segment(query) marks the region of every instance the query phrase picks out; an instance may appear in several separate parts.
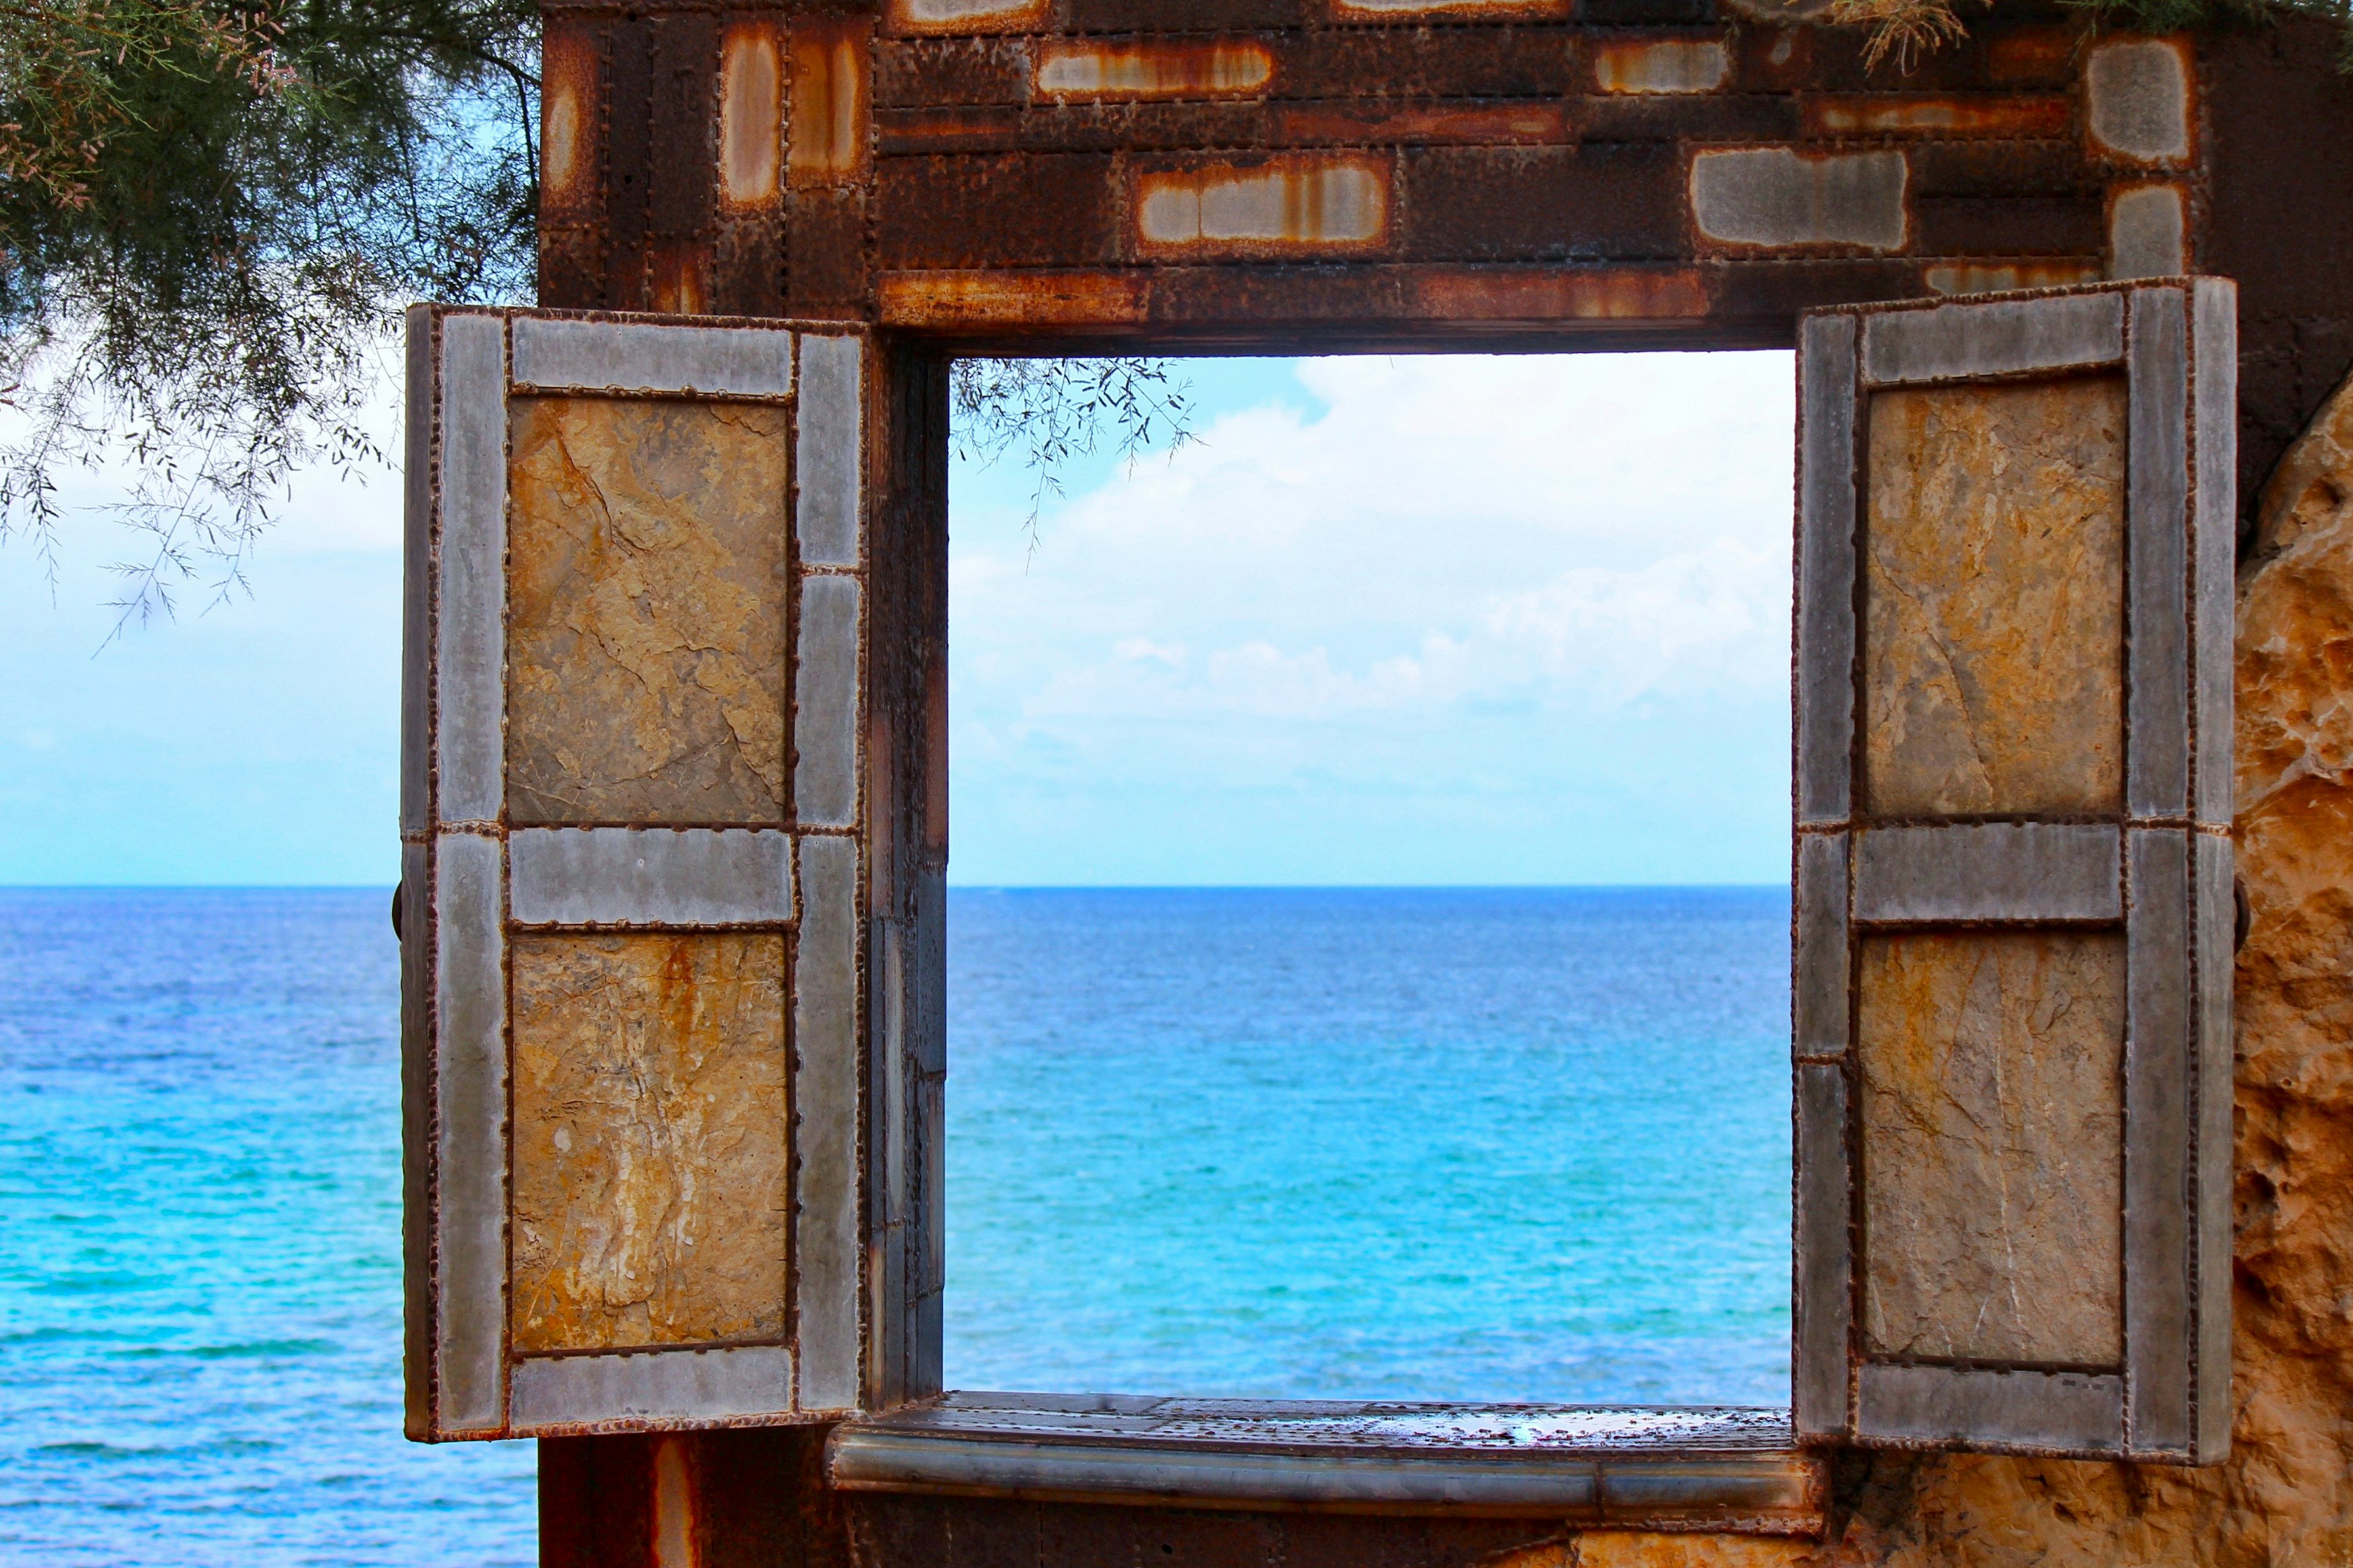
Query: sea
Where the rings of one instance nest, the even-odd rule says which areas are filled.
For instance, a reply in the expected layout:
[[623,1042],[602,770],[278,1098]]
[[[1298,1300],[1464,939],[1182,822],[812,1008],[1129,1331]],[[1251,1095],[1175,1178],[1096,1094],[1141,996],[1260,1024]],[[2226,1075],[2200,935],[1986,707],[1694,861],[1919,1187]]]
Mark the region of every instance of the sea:
[[[1317,1397],[1781,1405],[1788,1387],[1788,894],[1781,889],[971,889],[950,895],[946,1374],[958,1388]],[[38,1564],[529,1564],[536,1557],[533,1444],[411,1445],[400,1436],[396,963],[385,889],[0,890],[0,1563]]]

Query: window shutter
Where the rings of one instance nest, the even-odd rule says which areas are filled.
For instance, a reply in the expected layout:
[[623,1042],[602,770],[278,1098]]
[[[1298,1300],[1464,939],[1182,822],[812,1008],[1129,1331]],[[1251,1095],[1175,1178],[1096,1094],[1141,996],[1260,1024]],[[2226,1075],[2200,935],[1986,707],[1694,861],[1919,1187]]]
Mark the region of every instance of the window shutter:
[[864,332],[841,324],[714,324],[417,306],[408,316],[407,557],[401,896],[409,1432],[420,1439],[476,1438],[765,1423],[860,1405],[860,1126],[861,868],[869,852],[860,748],[865,596]]
[[2229,1448],[2232,864],[2231,838],[2235,289],[2206,279],[1816,312],[1801,322],[1794,984],[1797,1131],[1794,1407],[1801,1435],[1872,1445],[2217,1462]]

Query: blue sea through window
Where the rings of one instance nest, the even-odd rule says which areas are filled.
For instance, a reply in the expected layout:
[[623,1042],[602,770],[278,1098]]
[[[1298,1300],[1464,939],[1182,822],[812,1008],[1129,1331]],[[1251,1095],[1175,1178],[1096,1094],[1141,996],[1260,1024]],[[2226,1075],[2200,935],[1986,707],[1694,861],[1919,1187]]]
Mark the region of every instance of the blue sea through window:
[[952,484],[946,1375],[948,1387],[1289,1397],[1783,1404],[1788,1389],[1788,703],[1791,363],[1779,353],[1179,362],[1198,444],[1080,466],[1042,507],[1012,465],[957,464]]

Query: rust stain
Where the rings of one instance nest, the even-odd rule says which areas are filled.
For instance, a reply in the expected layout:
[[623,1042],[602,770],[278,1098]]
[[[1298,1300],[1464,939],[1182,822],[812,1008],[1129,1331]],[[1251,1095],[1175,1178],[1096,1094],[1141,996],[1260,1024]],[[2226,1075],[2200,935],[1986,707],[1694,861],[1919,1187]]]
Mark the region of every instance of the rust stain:
[[889,0],[885,15],[892,32],[913,34],[982,34],[1025,30],[1045,26],[1050,18],[1050,0]]
[[541,210],[548,216],[586,216],[594,212],[600,192],[596,142],[598,54],[594,38],[573,29],[550,26],[543,45]]
[[779,189],[782,128],[783,70],[778,30],[769,22],[746,22],[729,26],[723,41],[720,168],[722,200],[737,209],[762,205],[776,200]]
[[2021,263],[1990,265],[1941,264],[1926,268],[1923,279],[1929,289],[1939,294],[1969,294],[2057,287],[2098,280],[2102,268],[2090,263]]
[[653,1510],[652,1568],[699,1568],[692,1469],[689,1454],[690,1437],[668,1433],[656,1438],[653,1458]]
[[1724,85],[1730,72],[1730,54],[1723,42],[1714,39],[1683,39],[1605,45],[1595,51],[1594,66],[1597,87],[1603,92],[1616,94],[1673,94],[1712,91]]
[[1149,280],[1141,275],[1097,272],[958,270],[895,273],[881,279],[878,289],[881,318],[884,325],[944,329],[1082,323],[1115,326],[1141,323],[1148,317]]
[[1806,133],[1814,136],[1899,135],[2055,137],[2069,133],[2073,107],[2064,96],[1942,97],[1889,94],[1841,96],[1810,100],[1803,108]]
[[1418,317],[1461,321],[1698,320],[1709,314],[1709,293],[1701,274],[1691,268],[1499,269],[1435,268],[1416,272],[1406,292],[1407,314]]
[[1228,256],[1361,251],[1379,247],[1388,234],[1390,169],[1388,159],[1355,155],[1325,156],[1293,155],[1242,166],[1224,163],[1138,174],[1133,201],[1138,241],[1147,253]]
[[1036,59],[1034,81],[1038,93],[1059,101],[1072,99],[1128,100],[1248,97],[1264,92],[1273,79],[1276,59],[1268,48],[1256,43],[1162,43],[1102,45],[1073,41],[1045,44]]
[[2082,35],[2063,27],[2021,27],[2002,31],[1989,39],[1985,53],[1987,79],[1998,85],[2063,85],[2072,78]]
[[1285,107],[1276,110],[1274,140],[1285,143],[1379,142],[1421,145],[1556,145],[1572,140],[1573,127],[1567,109],[1557,104],[1520,104],[1459,107],[1375,103],[1353,106]]
[[654,247],[648,256],[647,279],[649,308],[659,313],[701,314],[706,309],[707,292],[703,280],[709,258],[704,247],[691,243]]
[[868,137],[867,39],[860,23],[798,18],[792,25],[790,110],[786,161],[789,182],[796,186],[836,184],[856,174],[862,166]]

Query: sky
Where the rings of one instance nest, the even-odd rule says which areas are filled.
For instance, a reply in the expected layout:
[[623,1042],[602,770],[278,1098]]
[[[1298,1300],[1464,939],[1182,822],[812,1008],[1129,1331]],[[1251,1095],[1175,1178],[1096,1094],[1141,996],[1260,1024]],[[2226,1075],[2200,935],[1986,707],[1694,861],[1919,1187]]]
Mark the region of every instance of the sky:
[[[1198,441],[1134,462],[1082,461],[1029,529],[1032,478],[1009,460],[951,475],[951,880],[966,886],[1764,882],[1786,880],[1792,364],[1788,353],[1180,361]],[[219,600],[191,584],[174,619],[116,630],[109,563],[133,555],[138,541],[101,513],[68,519],[54,581],[26,538],[0,548],[0,884],[389,884],[396,865],[400,490],[395,473],[297,475],[283,517],[248,565],[249,592]],[[100,508],[115,493],[103,474],[75,483],[68,502]],[[396,408],[388,390],[374,416],[389,436]]]

